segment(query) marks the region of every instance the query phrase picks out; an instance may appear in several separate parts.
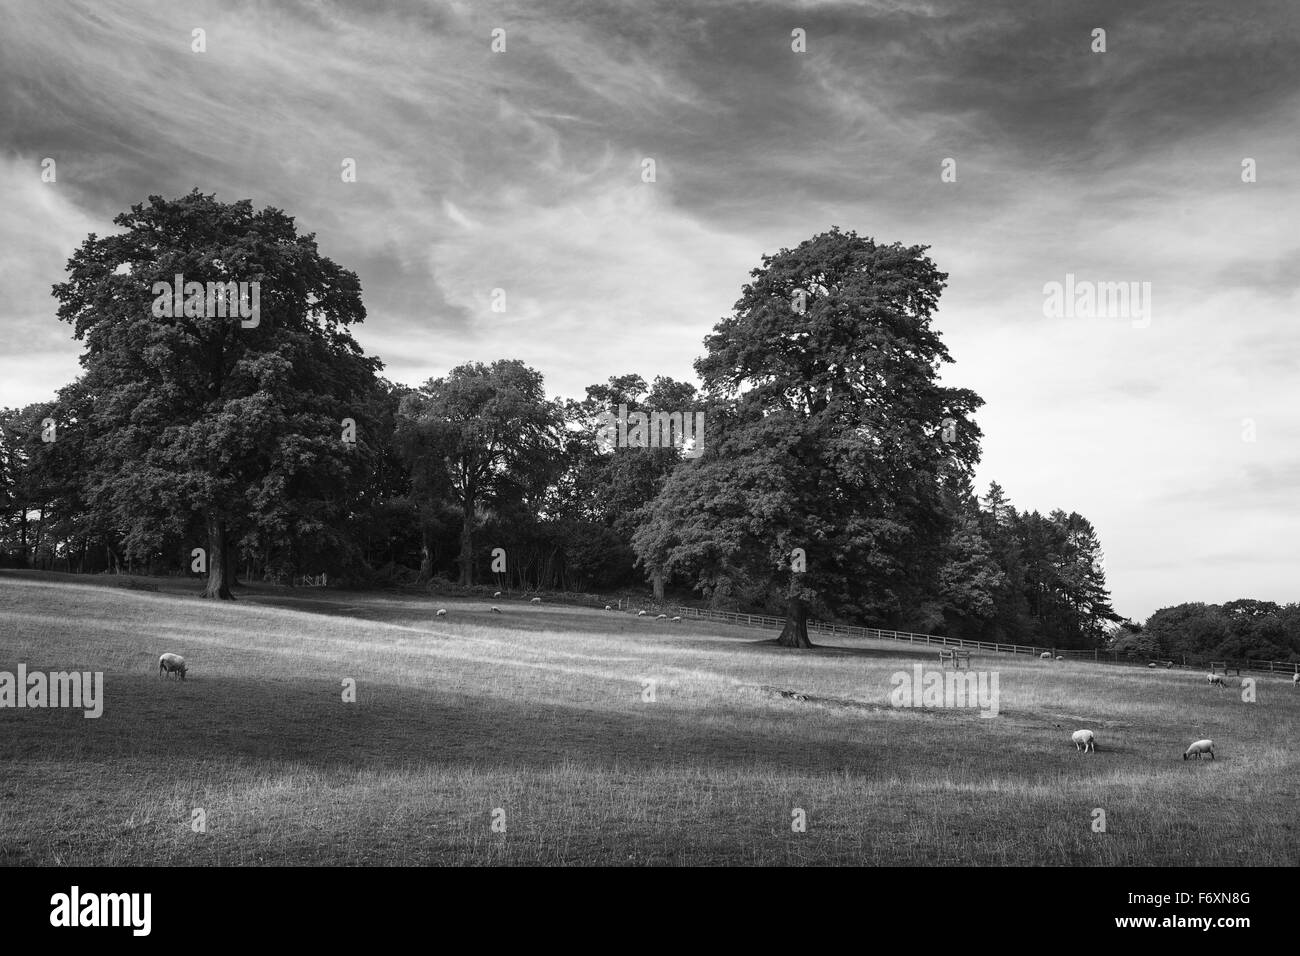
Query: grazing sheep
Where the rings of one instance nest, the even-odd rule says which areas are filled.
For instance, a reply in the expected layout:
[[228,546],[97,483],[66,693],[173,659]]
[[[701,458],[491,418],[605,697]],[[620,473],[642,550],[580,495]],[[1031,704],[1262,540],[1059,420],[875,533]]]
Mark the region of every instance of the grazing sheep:
[[1157,665],[1154,661],[1149,663],[1148,663],[1147,667],[1153,669],[1157,667]]
[[502,613],[498,607],[494,606],[493,605],[490,609],[492,613]]
[[502,596],[502,592],[498,591],[493,594],[494,599],[495,598],[499,598]]
[[535,597],[530,600],[530,603],[541,603],[542,599],[539,597]]
[[1045,660],[1051,660],[1053,656],[1050,652],[1045,651],[1040,654],[1040,659]]
[[656,619],[659,620],[667,619],[668,615],[661,613],[656,616]]
[[647,616],[647,612],[644,610],[639,610],[637,616],[640,617]]
[[1090,730],[1082,729],[1074,732],[1071,739],[1076,745],[1076,750],[1081,750],[1086,753],[1090,751],[1095,752],[1095,734]]
[[182,681],[186,679],[187,667],[185,660],[182,656],[172,653],[163,653],[159,659],[159,678],[163,677],[165,672],[169,674],[176,673]]
[[447,611],[444,607],[437,610],[436,615],[438,617],[444,617],[447,615]]
[[1194,755],[1200,760],[1203,754],[1208,753],[1213,761],[1215,758],[1213,747],[1213,741],[1209,739],[1203,739],[1192,743],[1184,754],[1184,761]]
[[605,610],[612,610],[612,606],[608,605],[603,606]]
[[1063,655],[1058,655],[1056,658],[1057,661],[1064,661],[1065,659]]
[[683,619],[679,616],[673,616],[671,619],[672,622],[679,622]]
[[1217,686],[1222,689],[1226,689],[1226,684],[1223,675],[1219,675],[1216,673],[1211,673],[1207,675],[1208,686]]
[[1294,674],[1292,679],[1293,689],[1296,685],[1300,685],[1300,671],[1299,673]]

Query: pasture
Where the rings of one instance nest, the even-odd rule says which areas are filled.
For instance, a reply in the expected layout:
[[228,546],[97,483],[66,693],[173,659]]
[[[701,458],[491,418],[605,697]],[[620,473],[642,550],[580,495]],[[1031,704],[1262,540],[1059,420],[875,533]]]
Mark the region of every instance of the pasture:
[[[1224,692],[1206,686],[1204,674],[975,654],[972,667],[999,675],[1000,713],[988,720],[975,709],[905,709],[889,706],[892,673],[939,666],[934,650],[844,639],[811,652],[777,648],[768,633],[699,622],[676,623],[508,597],[481,602],[401,594],[272,589],[240,590],[237,603],[203,602],[190,581],[160,582],[156,594],[69,576],[3,572],[0,576],[0,671],[104,671],[104,715],[86,720],[80,710],[0,709],[0,865],[131,865],[454,864],[1295,865],[1300,862],[1297,816],[1300,695],[1286,678],[1258,678],[1256,703],[1243,702],[1237,677]],[[157,678],[158,656],[166,650],[186,656],[189,681]],[[1217,760],[1182,760],[1189,742],[1213,737]],[[1080,727],[1096,731],[1096,754],[1079,754],[1069,738]],[[356,702],[343,702],[344,680],[356,681]],[[1094,809],[1105,811],[1105,832],[1093,832]],[[198,807],[206,814],[206,833],[191,828]],[[804,833],[791,827],[798,810],[807,818]]]

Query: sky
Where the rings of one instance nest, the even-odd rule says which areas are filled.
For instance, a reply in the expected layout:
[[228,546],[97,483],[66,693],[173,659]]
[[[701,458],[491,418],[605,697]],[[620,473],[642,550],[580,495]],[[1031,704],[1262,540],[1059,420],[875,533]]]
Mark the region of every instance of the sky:
[[[353,334],[392,381],[415,385],[465,362],[518,357],[544,374],[549,394],[580,398],[585,386],[627,373],[691,380],[704,335],[729,312],[759,260],[836,225],[885,242],[921,243],[949,278],[934,322],[955,360],[942,377],[985,398],[979,489],[996,479],[1019,510],[1078,510],[1098,528],[1116,611],[1136,620],[1181,601],[1299,600],[1300,330],[1298,326],[1300,5],[1280,2],[945,0],[787,3],[415,2],[189,2],[185,0],[8,0],[0,57],[0,407],[45,400],[79,373],[79,350],[49,291],[86,235],[113,233],[112,217],[155,194],[175,198],[194,189],[286,210],[330,258],[360,275],[368,318]],[[1047,315],[1047,287],[1134,282],[1146,312]],[[505,290],[505,313],[492,311],[493,289]],[[41,180],[44,159],[54,159],[55,182]],[[342,177],[344,159],[355,160],[356,182]]]

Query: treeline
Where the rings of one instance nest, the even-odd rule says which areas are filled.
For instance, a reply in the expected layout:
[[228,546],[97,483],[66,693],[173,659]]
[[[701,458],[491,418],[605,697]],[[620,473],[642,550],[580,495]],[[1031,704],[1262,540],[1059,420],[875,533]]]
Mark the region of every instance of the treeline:
[[[976,618],[976,629],[983,639],[1023,644],[1044,644],[1059,648],[1091,648],[1103,645],[1110,626],[1120,619],[1112,607],[1105,579],[1104,559],[1099,538],[1091,523],[1079,513],[1054,510],[1045,516],[1036,511],[1018,512],[1007,499],[1001,486],[994,482],[979,506],[975,522],[963,525],[953,539],[954,557],[945,581],[953,593],[973,592],[978,606],[990,608],[984,619]],[[986,555],[990,565],[981,566],[980,555]],[[987,587],[987,597],[976,589],[979,584]]]
[[1224,604],[1186,603],[1157,610],[1142,626],[1126,621],[1114,632],[1112,649],[1129,658],[1137,660],[1172,660],[1176,662],[1203,663],[1210,661],[1234,662],[1247,660],[1300,662],[1300,604],[1279,605],[1273,602],[1239,598]]
[[[681,405],[694,397],[695,388],[661,378],[650,387],[637,375],[624,376],[591,388],[583,402],[547,400],[539,373],[513,360],[455,368],[448,376],[413,389],[376,379],[368,396],[317,427],[316,443],[339,446],[335,459],[303,450],[278,464],[249,447],[240,461],[236,429],[219,439],[232,467],[251,472],[265,464],[265,473],[220,520],[233,574],[247,580],[284,582],[325,572],[331,581],[355,587],[440,579],[466,584],[485,582],[520,590],[612,591],[647,584],[628,542],[640,516],[651,505],[666,472],[683,460],[677,448],[625,448],[603,453],[591,423],[609,402]],[[0,565],[82,573],[196,574],[194,549],[202,549],[202,576],[206,578],[212,520],[201,513],[171,512],[166,503],[183,481],[203,482],[203,462],[187,473],[158,466],[175,456],[168,445],[123,449],[107,469],[103,445],[130,425],[106,422],[81,381],[60,390],[58,400],[0,411]],[[309,466],[338,470],[333,488]],[[353,422],[354,443],[340,438],[349,417]]]
[[[660,492],[673,469],[692,466],[677,448],[600,448],[598,414],[612,406],[637,411],[698,405],[695,387],[661,377],[650,386],[633,373],[590,387],[583,402],[546,400],[540,375],[515,360],[487,365],[466,365],[415,390],[378,380],[366,416],[375,432],[360,452],[379,467],[365,468],[333,521],[311,486],[270,499],[254,498],[230,531],[236,536],[234,570],[245,579],[284,582],[325,571],[335,583],[363,586],[437,578],[511,588],[606,592],[649,585],[659,597],[690,584],[639,566],[633,536],[650,522]],[[1010,642],[1095,647],[1111,614],[1095,531],[1078,513],[1018,513],[995,482],[981,501],[967,491],[952,498],[932,594],[919,590],[915,610],[862,622]],[[0,562],[14,566],[88,573],[189,574],[193,548],[207,545],[205,524],[196,517],[141,538],[117,526],[112,507],[96,506],[95,473],[82,420],[69,412],[86,398],[75,384],[61,391],[59,401],[0,411]],[[722,606],[781,607],[755,594],[750,601],[720,599]],[[150,475],[119,475],[141,491]],[[477,391],[477,403],[456,403],[465,391]]]
[[[611,592],[628,588],[787,615],[783,643],[805,646],[807,617],[1057,647],[1099,647],[1113,621],[1096,532],[1079,513],[1018,513],[995,483],[981,500],[970,483],[979,456],[978,395],[938,384],[937,368],[952,359],[929,323],[946,278],[918,246],[884,245],[836,228],[762,260],[731,314],[716,325],[694,367],[703,386],[624,373],[588,387],[582,400],[547,398],[541,374],[516,359],[463,365],[416,388],[386,382],[347,328],[366,317],[357,276],[333,263],[279,210],[221,203],[197,191],[176,201],[155,197],[116,218],[121,233],[87,239],[68,262],[69,280],[54,287],[59,316],[85,344],[82,375],[50,401],[0,413],[0,561],[72,572],[202,573],[208,597],[227,598],[237,581],[287,581],[309,573],[355,587],[443,580],[508,588]],[[259,281],[261,317],[245,326],[203,309],[201,283]],[[177,273],[199,298],[160,314],[150,303]]]

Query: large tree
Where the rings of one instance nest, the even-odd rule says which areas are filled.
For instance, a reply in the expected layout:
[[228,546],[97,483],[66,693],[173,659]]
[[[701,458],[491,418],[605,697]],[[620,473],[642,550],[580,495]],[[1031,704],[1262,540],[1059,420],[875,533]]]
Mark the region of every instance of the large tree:
[[[558,509],[606,525],[628,546],[636,530],[649,519],[648,512],[669,474],[682,463],[684,447],[675,423],[666,432],[654,428],[654,446],[619,444],[616,427],[608,416],[645,414],[692,415],[699,404],[694,385],[659,376],[649,387],[640,375],[630,374],[609,378],[607,384],[588,385],[584,402],[568,402],[565,411],[567,423],[566,455],[568,463],[562,485],[556,488]],[[663,600],[666,578],[662,568],[646,565],[656,600]],[[618,555],[628,550],[626,546],[615,551]]]
[[[32,404],[0,421],[0,445],[4,445],[13,476],[17,523],[11,542],[23,565],[50,567],[57,558],[69,559],[72,539],[81,538],[84,549],[95,532],[93,517],[87,513],[82,501],[82,481],[88,461],[81,426],[86,417],[85,395],[74,385],[61,389],[56,401]],[[101,528],[100,538],[107,554],[106,568],[115,560],[111,535],[104,535]]]
[[779,643],[808,648],[808,611],[877,620],[903,620],[923,594],[933,593],[951,523],[941,495],[944,481],[970,470],[978,456],[979,431],[969,417],[983,402],[971,391],[938,384],[940,364],[953,361],[930,322],[946,279],[920,246],[887,245],[836,228],[764,258],[732,311],[704,341],[708,353],[695,363],[709,403],[703,456],[672,472],[634,543],[647,566],[694,571],[705,591],[758,590],[781,595],[787,618]]
[[940,612],[935,618],[947,626],[947,633],[957,632],[961,636],[980,637],[996,613],[998,593],[1005,583],[1006,576],[994,557],[993,549],[982,530],[978,502],[968,488],[963,487],[952,495],[953,529],[945,545],[944,562],[938,576],[939,591],[935,602]]
[[474,536],[485,505],[503,505],[541,496],[560,466],[560,410],[545,397],[542,375],[518,360],[500,360],[488,365],[473,362],[453,369],[446,377],[432,380],[403,398],[398,413],[399,445],[412,474],[416,492],[426,510],[438,510],[443,496],[448,494],[462,513],[458,577],[463,585],[474,584]]
[[[256,211],[248,200],[225,204],[197,191],[174,201],[152,196],[114,219],[121,232],[101,238],[92,234],[68,261],[69,280],[54,286],[60,316],[84,343],[82,388],[91,396],[91,420],[83,423],[90,505],[124,532],[124,547],[138,554],[158,547],[167,535],[200,536],[206,545],[207,597],[230,598],[235,546],[243,538],[276,542],[323,535],[346,513],[350,493],[370,466],[363,404],[373,388],[379,360],[365,357],[346,326],[365,319],[357,276],[319,253],[313,234],[299,235],[292,217],[273,207]],[[172,285],[177,274],[184,278],[184,308],[168,309],[157,284]],[[230,282],[248,282],[244,315],[229,315],[239,303],[222,291]],[[343,420],[356,421],[356,442],[349,442]],[[260,315],[246,314],[257,289]]]
[[1046,517],[1035,511],[1021,514],[1013,520],[1024,565],[1025,594],[1037,639],[1059,647],[1092,648],[1103,645],[1106,636],[1105,625],[1121,620],[1112,608],[1106,584],[1099,539],[1091,523],[1078,513],[1055,509]]
[[1016,643],[1038,639],[1033,630],[1033,621],[1026,593],[1026,571],[1019,532],[1021,525],[1020,517],[1000,484],[993,481],[979,511],[980,523],[984,538],[989,543],[992,555],[1002,573],[1001,583],[994,591],[994,613],[987,639]]

